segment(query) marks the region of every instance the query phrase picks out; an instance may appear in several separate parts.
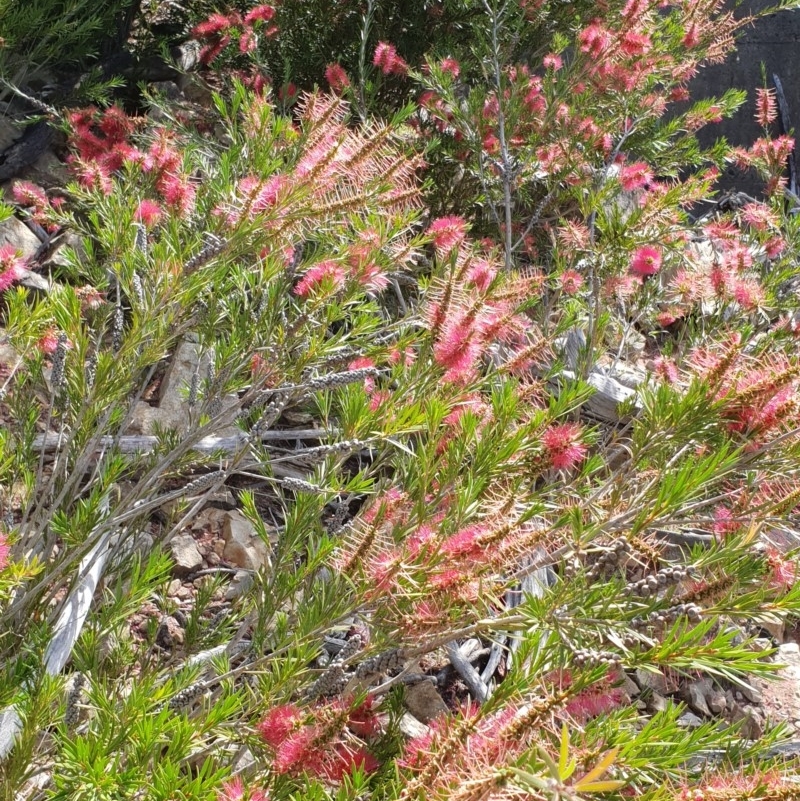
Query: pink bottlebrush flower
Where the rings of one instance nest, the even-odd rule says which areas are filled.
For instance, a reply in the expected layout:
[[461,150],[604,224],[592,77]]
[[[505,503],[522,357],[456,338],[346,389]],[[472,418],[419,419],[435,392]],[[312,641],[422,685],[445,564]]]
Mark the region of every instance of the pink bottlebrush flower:
[[563,65],[563,61],[560,55],[553,53],[548,53],[543,59],[543,66],[547,69],[551,69],[555,71],[561,69]]
[[753,258],[752,253],[746,245],[737,242],[725,252],[720,261],[722,267],[736,272],[741,273],[749,269],[753,264]]
[[375,710],[375,700],[374,696],[367,696],[362,703],[350,711],[347,725],[351,732],[361,737],[372,737],[381,731],[381,722],[379,717]]
[[346,274],[344,268],[339,264],[332,260],[326,260],[315,265],[308,270],[303,277],[297,284],[294,289],[295,294],[302,297],[306,297],[324,281],[328,282],[335,292],[344,285]]
[[562,290],[565,294],[572,295],[576,294],[584,284],[584,279],[575,269],[568,269],[558,276],[558,280]]
[[13,265],[6,268],[0,274],[0,292],[4,292],[14,284],[21,276],[21,270],[17,265]]
[[327,779],[334,782],[340,782],[359,768],[365,773],[372,773],[380,767],[380,763],[363,747],[352,750],[344,743],[336,743],[324,756],[320,763],[316,773],[318,777]]
[[178,172],[182,165],[182,156],[175,146],[173,134],[165,129],[161,128],[156,133],[156,137],[142,160],[142,171],[147,172]]
[[460,71],[460,64],[455,58],[448,57],[441,60],[439,67],[445,72],[453,76],[453,78],[458,78]]
[[697,46],[700,40],[700,30],[698,24],[693,21],[685,33],[682,42],[685,47],[690,48]]
[[740,214],[743,221],[753,228],[759,231],[764,231],[770,228],[777,228],[779,224],[777,216],[770,207],[763,203],[757,202],[752,202],[747,204],[740,210]]
[[325,77],[332,91],[337,94],[342,94],[345,89],[350,86],[349,78],[343,67],[337,63],[333,63],[328,65],[325,71]]
[[751,311],[756,309],[762,305],[764,300],[764,294],[763,289],[758,282],[752,279],[743,279],[734,281],[732,294],[735,301],[746,310]]
[[389,285],[389,279],[378,264],[371,262],[361,263],[355,268],[355,277],[359,285],[363,286],[367,291],[376,293],[381,292]]
[[726,507],[718,506],[714,512],[714,522],[712,528],[713,532],[719,537],[724,537],[725,535],[734,533],[739,530],[741,524],[735,520],[731,510]]
[[165,173],[158,180],[156,185],[167,205],[178,212],[179,216],[184,217],[192,212],[194,208],[196,193],[196,187],[187,177],[170,173]]
[[379,42],[376,48],[373,58],[373,65],[377,67],[386,75],[396,74],[402,76],[406,75],[408,71],[408,64],[398,55],[395,47],[389,43],[383,42]]
[[22,206],[33,207],[38,213],[48,208],[50,204],[44,190],[40,187],[28,181],[15,181],[12,188],[12,195],[16,203]]
[[656,320],[659,326],[665,328],[676,322],[679,318],[672,310],[661,310],[656,316]]
[[257,21],[268,22],[272,20],[276,13],[275,6],[264,4],[255,7],[245,14],[244,19],[244,25],[251,25]]
[[292,103],[297,98],[299,90],[295,84],[291,82],[288,82],[278,90],[278,97],[281,102],[286,103]]
[[570,470],[584,459],[588,451],[588,446],[581,440],[582,428],[578,423],[566,423],[550,427],[542,436],[542,442],[547,456],[556,470]]
[[636,56],[645,54],[650,50],[652,43],[650,37],[644,34],[633,31],[628,31],[623,36],[620,43],[620,49],[626,56]]
[[591,24],[581,31],[578,37],[581,51],[588,54],[592,59],[597,60],[611,45],[612,41],[612,37],[609,31],[596,19]]
[[253,30],[247,29],[239,36],[239,49],[242,54],[252,52],[257,48],[258,38]]
[[24,258],[20,258],[15,248],[10,244],[6,244],[0,247],[0,283],[0,292],[4,291],[8,288],[21,277],[25,262]]
[[466,556],[479,550],[478,537],[486,531],[486,527],[480,524],[475,524],[462,529],[449,537],[440,545],[440,552],[450,558]]
[[[263,212],[274,206],[280,193],[287,184],[287,179],[285,175],[278,175],[270,178],[265,181],[263,185],[259,185],[258,190],[250,205],[250,216]],[[244,179],[239,186],[244,183]]]
[[475,365],[482,354],[485,347],[476,328],[474,320],[464,315],[448,318],[443,325],[441,334],[434,346],[434,358],[437,364],[447,369],[443,380],[454,383],[463,383],[473,375]]
[[292,733],[276,746],[273,762],[273,768],[277,774],[285,774],[304,771],[317,776],[323,775],[323,754],[318,744],[320,733],[317,726],[306,726],[301,729]]
[[679,377],[678,369],[674,361],[662,356],[660,356],[653,360],[653,373],[660,379],[670,384],[676,383]]
[[274,749],[281,745],[287,738],[289,734],[297,729],[302,720],[302,713],[293,703],[273,708],[257,726],[257,730],[266,743]]
[[622,10],[621,15],[627,22],[636,22],[648,4],[648,0],[628,0],[628,1]]
[[260,789],[248,788],[246,794],[242,778],[238,776],[224,783],[218,791],[217,797],[217,801],[269,801],[269,792]]
[[156,201],[149,199],[144,199],[139,204],[134,215],[135,220],[142,223],[148,228],[152,228],[159,222],[162,212],[160,205]]
[[4,534],[0,533],[0,571],[6,568],[9,562],[10,547]]
[[219,39],[208,44],[202,47],[198,57],[200,62],[205,65],[209,65],[216,59],[232,40],[230,35],[226,34]]
[[[767,562],[770,571],[769,576],[769,583],[770,587],[782,591],[786,591],[792,587],[797,581],[798,577],[798,565],[794,559],[787,560],[776,548],[768,548],[766,556]],[[0,559],[0,569],[3,563]]]
[[566,703],[565,710],[580,723],[584,723],[591,719],[596,718],[621,707],[626,700],[626,695],[621,688],[613,687],[606,681],[602,681],[583,690]]
[[631,260],[629,267],[629,271],[634,275],[642,277],[653,275],[657,273],[661,267],[662,257],[661,251],[657,248],[652,246],[643,246],[636,250]]
[[777,109],[774,89],[756,88],[756,108],[755,119],[761,127],[766,128],[777,118]]
[[135,122],[121,107],[115,105],[105,110],[98,124],[99,129],[102,131],[108,141],[116,143],[123,141],[134,132]]
[[417,558],[434,540],[437,532],[432,524],[422,524],[409,534],[406,540],[406,547],[408,552],[412,558]]
[[767,256],[771,259],[775,258],[785,251],[787,245],[785,240],[780,236],[775,236],[764,242],[764,249]]
[[213,13],[204,21],[195,26],[192,30],[192,35],[199,39],[206,39],[218,36],[228,30],[231,26],[231,22],[229,18],[219,13]]
[[392,395],[390,391],[386,390],[375,390],[370,395],[369,403],[368,407],[371,412],[375,413],[382,409],[386,410],[390,408]]
[[437,251],[445,253],[450,251],[461,243],[464,239],[466,235],[466,223],[462,217],[456,216],[450,216],[436,219],[432,222],[429,228],[429,232],[432,236],[434,246]]
[[649,166],[643,162],[637,162],[623,166],[620,172],[620,182],[624,190],[629,192],[642,188],[646,188],[653,182],[654,178]]
[[471,284],[481,291],[486,292],[497,274],[496,269],[487,261],[483,259],[478,259],[472,263],[466,275],[467,282]]
[[37,348],[45,355],[52,355],[57,349],[59,340],[58,337],[58,332],[53,328],[51,328],[37,341]]

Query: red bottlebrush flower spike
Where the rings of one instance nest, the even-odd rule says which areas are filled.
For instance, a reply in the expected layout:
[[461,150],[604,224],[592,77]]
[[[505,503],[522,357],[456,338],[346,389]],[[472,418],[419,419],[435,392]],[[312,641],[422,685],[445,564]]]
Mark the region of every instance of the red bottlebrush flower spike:
[[0,247],[0,293],[6,290],[22,277],[22,272],[24,265],[24,260],[18,257],[16,249],[11,244],[7,244]]
[[456,216],[435,219],[430,225],[429,232],[432,236],[434,246],[438,252],[443,253],[449,252],[461,243],[464,239],[466,235],[466,223],[463,218]]
[[8,566],[9,560],[10,547],[5,534],[0,533],[0,570],[4,569]]
[[576,423],[568,423],[554,426],[545,431],[542,437],[542,442],[553,467],[558,470],[570,470],[584,459],[588,451],[588,446],[581,440],[582,430],[580,425]]
[[558,278],[561,288],[561,289],[565,294],[572,295],[576,294],[584,284],[584,279],[578,272],[572,269],[566,269]]
[[267,744],[273,748],[277,748],[287,739],[291,732],[297,729],[302,720],[302,714],[296,706],[291,704],[273,708],[256,728]]
[[383,42],[379,42],[376,48],[373,58],[373,64],[382,71],[384,75],[389,75],[393,74],[403,76],[408,73],[408,64],[398,55],[395,47],[389,43]]
[[159,222],[162,212],[161,208],[157,202],[147,199],[143,199],[140,203],[135,212],[134,217],[136,221],[141,222],[148,228],[152,228]]
[[275,7],[265,4],[255,7],[248,12],[247,12],[244,18],[244,25],[251,25],[257,21],[268,22],[272,20],[276,13]]
[[653,175],[648,165],[643,162],[638,162],[623,166],[620,172],[620,183],[625,191],[634,191],[638,189],[648,187],[654,180]]
[[350,85],[350,81],[344,69],[337,63],[328,65],[325,71],[325,77],[332,91],[337,94],[341,94]]
[[777,109],[774,89],[756,88],[756,108],[755,119],[761,127],[766,128],[777,118]]
[[644,277],[656,274],[660,270],[662,261],[662,255],[660,249],[650,246],[645,246],[637,249],[632,258],[629,267],[630,272],[635,276]]

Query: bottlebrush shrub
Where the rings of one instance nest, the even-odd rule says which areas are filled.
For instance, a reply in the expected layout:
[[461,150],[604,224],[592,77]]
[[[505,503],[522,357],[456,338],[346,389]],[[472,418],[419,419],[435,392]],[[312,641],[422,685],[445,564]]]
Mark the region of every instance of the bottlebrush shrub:
[[[645,189],[644,180],[663,173],[642,151],[614,164],[635,133],[618,113],[607,112],[612,148],[573,172],[551,163],[553,186],[574,204],[549,223],[553,256],[520,265],[519,249],[475,236],[460,209],[425,219],[418,134],[399,116],[357,124],[341,98],[320,94],[303,97],[293,120],[240,85],[193,125],[131,119],[116,109],[88,109],[71,116],[74,181],[61,204],[22,185],[16,195],[21,212],[81,235],[77,248],[54,268],[50,293],[33,296],[14,283],[3,292],[6,334],[17,355],[7,366],[1,436],[4,541],[10,546],[2,607],[3,786],[9,798],[791,798],[792,774],[764,750],[785,735],[780,729],[751,744],[732,726],[683,727],[678,703],[644,718],[624,692],[624,672],[660,673],[672,686],[683,676],[740,684],[776,668],[754,644],[748,626],[787,619],[800,608],[792,556],[762,546],[758,535],[792,530],[798,504],[795,314],[798,310],[787,257],[766,242],[779,237],[790,253],[799,238],[779,195],[692,226],[680,205],[709,191],[712,174]],[[171,651],[155,636],[160,615],[176,611],[163,544],[173,534],[191,529],[210,494],[226,484],[263,541],[271,543],[269,563],[226,604],[223,574],[196,575],[182,643]],[[153,391],[160,364],[178,345],[193,340],[212,365],[187,382],[185,423],[156,431],[151,450],[128,452],[125,437],[136,402]],[[475,637],[497,658],[485,679],[465,671],[469,690],[449,684],[449,711],[412,739],[402,733],[403,696],[436,675],[457,643]],[[592,368],[620,359],[627,339],[644,336],[652,372],[613,421],[592,417]],[[622,18],[643,7],[646,27],[627,27],[658,42],[662,22],[676,48],[675,19],[647,4],[603,4],[623,37]],[[311,418],[322,433],[317,445],[295,449],[291,432],[279,448],[271,430]],[[501,178],[500,217],[513,219],[535,199]],[[588,341],[577,364],[565,370],[560,339],[578,328]],[[210,454],[198,446],[207,437],[238,429],[234,449]],[[572,51],[592,76],[582,45],[607,29],[582,26]],[[587,82],[587,100],[614,108],[616,92]],[[674,557],[663,541],[698,538],[707,544]],[[736,282],[752,282],[762,294],[757,304],[737,299]],[[620,193],[645,191],[644,200],[621,208]],[[570,57],[567,46],[547,59],[549,70]],[[2,256],[17,280],[16,253]]]

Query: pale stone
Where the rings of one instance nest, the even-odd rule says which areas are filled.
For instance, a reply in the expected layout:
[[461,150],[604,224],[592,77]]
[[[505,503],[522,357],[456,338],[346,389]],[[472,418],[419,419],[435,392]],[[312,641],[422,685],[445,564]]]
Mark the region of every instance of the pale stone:
[[249,570],[256,571],[269,564],[270,555],[267,546],[256,533],[252,523],[238,510],[226,511],[223,526],[223,535],[225,542],[223,558],[233,566]]
[[37,236],[21,221],[14,216],[0,223],[0,247],[8,245],[12,246],[24,258],[30,258],[37,252],[41,244]]
[[190,534],[178,534],[170,540],[169,544],[174,564],[174,572],[179,575],[186,575],[200,568],[203,563],[202,557],[193,538]]
[[407,689],[405,695],[405,705],[408,710],[415,718],[423,723],[428,723],[440,715],[449,713],[449,711],[441,696],[430,681],[422,681]]

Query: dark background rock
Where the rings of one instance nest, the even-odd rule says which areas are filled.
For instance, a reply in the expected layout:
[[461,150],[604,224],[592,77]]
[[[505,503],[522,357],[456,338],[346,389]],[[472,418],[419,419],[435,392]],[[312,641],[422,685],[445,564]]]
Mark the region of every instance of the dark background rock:
[[[718,124],[710,124],[700,131],[699,137],[702,144],[708,146],[723,135],[732,145],[747,146],[764,134],[754,118],[756,88],[764,86],[762,71],[763,61],[769,89],[773,87],[772,76],[777,73],[781,81],[788,105],[791,123],[795,129],[800,129],[800,10],[777,13],[758,19],[756,23],[741,32],[736,52],[732,54],[724,64],[705,67],[692,82],[690,90],[694,99],[721,95],[732,87],[747,90],[747,101],[733,117]],[[734,167],[729,167],[719,186],[723,191],[734,189],[756,196],[762,185],[754,173],[742,173]],[[734,11],[738,18],[776,5],[775,0],[746,0]],[[779,132],[777,121],[773,126],[773,136]],[[727,6],[732,8],[735,4],[729,0]]]

